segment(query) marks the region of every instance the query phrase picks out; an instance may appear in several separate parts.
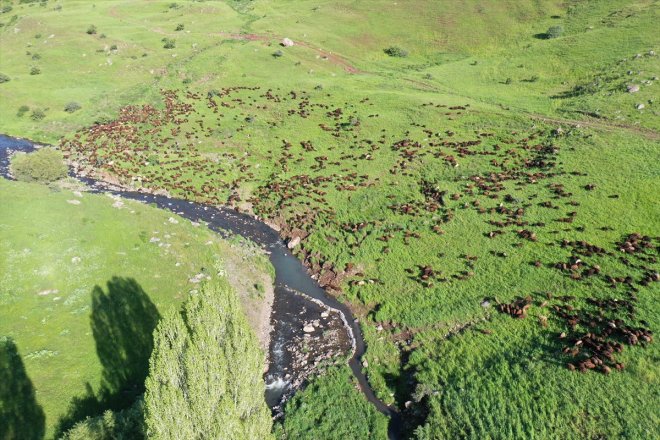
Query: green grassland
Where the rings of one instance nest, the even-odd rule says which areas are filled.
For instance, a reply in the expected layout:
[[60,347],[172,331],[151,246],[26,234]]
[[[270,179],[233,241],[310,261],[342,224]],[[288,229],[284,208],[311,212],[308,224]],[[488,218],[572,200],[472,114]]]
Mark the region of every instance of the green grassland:
[[327,373],[313,378],[305,389],[295,395],[287,405],[286,416],[281,424],[276,425],[276,437],[290,440],[315,438],[331,440],[338,440],[348,438],[371,439],[382,439],[387,438],[387,419],[380,413],[360,395],[355,392],[357,385],[348,366],[330,368]]
[[[609,374],[571,372],[562,332],[571,340],[595,330],[587,321],[572,329],[556,311],[567,306],[584,313],[594,313],[592,301],[630,301],[633,312],[613,307],[602,312],[609,319],[658,332],[658,285],[643,280],[657,271],[657,238],[648,254],[626,256],[618,250],[628,233],[660,236],[657,196],[660,122],[657,107],[660,38],[655,30],[660,8],[655,1],[484,1],[348,2],[256,1],[158,2],[76,2],[18,5],[2,16],[0,72],[12,79],[0,85],[0,131],[55,142],[80,169],[93,169],[116,177],[128,186],[166,189],[173,195],[214,203],[231,203],[271,220],[310,232],[297,251],[314,271],[341,273],[350,262],[359,274],[343,280],[334,292],[355,308],[368,344],[366,372],[379,397],[404,411],[407,435],[420,438],[650,438],[658,437],[658,343],[628,346],[615,357],[627,367]],[[529,296],[532,302],[524,320],[497,312],[497,304]],[[602,273],[587,278],[554,267],[578,255],[584,268],[599,265]],[[308,413],[300,408],[325,398],[309,391],[286,410],[303,427]],[[17,114],[20,105],[49,109],[41,122]],[[604,254],[589,255],[562,240],[583,242],[604,249]],[[42,74],[28,75],[34,61],[25,51],[41,53]],[[393,45],[407,50],[408,57],[390,57],[382,51]],[[634,279],[612,289],[606,276]],[[70,114],[63,110],[68,101],[80,101],[82,109]],[[543,35],[551,25],[564,28],[558,39]],[[298,44],[286,49],[277,45],[283,36]],[[176,48],[163,49],[164,37],[176,40]],[[433,269],[432,280],[421,279],[425,265]],[[96,36],[84,33],[91,23],[99,28]],[[629,85],[639,85],[639,92],[627,93]]]
[[[152,320],[181,304],[189,292],[200,288],[191,279],[201,274],[211,279],[228,277],[224,270],[230,263],[235,270],[228,279],[245,279],[263,283],[260,275],[271,271],[265,257],[251,247],[218,239],[216,235],[177,216],[136,202],[120,202],[110,197],[83,193],[76,195],[70,189],[54,192],[43,185],[2,181],[0,185],[0,272],[0,333],[14,340],[36,393],[36,402],[43,407],[48,438],[67,415],[74,398],[85,396],[88,389],[98,392],[102,384],[113,386],[112,375],[108,376],[108,369],[121,358],[128,364],[143,348],[148,361],[147,341],[152,333],[138,334]],[[143,304],[112,302],[124,292],[131,292],[143,300]],[[258,296],[256,291],[241,294]]]

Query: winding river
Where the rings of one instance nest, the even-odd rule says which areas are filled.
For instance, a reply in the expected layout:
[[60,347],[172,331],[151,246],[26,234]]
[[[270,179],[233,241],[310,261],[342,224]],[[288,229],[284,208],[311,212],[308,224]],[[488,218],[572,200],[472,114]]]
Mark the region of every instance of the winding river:
[[[289,340],[302,332],[302,322],[316,316],[324,309],[330,309],[340,313],[353,348],[353,353],[348,363],[365,397],[377,410],[390,418],[388,433],[390,439],[400,438],[401,423],[400,414],[377,398],[362,371],[361,358],[365,352],[365,344],[359,324],[347,306],[325,292],[310,275],[305,267],[289,250],[276,231],[259,219],[228,208],[207,206],[184,200],[138,192],[109,189],[102,183],[91,179],[74,176],[88,185],[92,192],[104,192],[155,205],[195,222],[204,222],[212,230],[224,235],[228,232],[239,235],[256,243],[268,252],[271,263],[275,270],[275,295],[271,320],[272,330],[269,351],[269,366],[266,376],[267,387],[266,399],[271,408],[278,406],[283,396],[290,391],[285,372],[290,371],[291,358],[282,348]],[[7,179],[10,154],[16,151],[29,152],[35,150],[35,144],[25,140],[0,135],[0,174]]]

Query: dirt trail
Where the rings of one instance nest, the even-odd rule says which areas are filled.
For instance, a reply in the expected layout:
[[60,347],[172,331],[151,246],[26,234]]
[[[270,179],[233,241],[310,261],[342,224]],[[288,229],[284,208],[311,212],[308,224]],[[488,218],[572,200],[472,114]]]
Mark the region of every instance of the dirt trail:
[[625,124],[619,124],[605,121],[595,120],[576,120],[545,116],[543,115],[532,113],[527,114],[533,119],[548,123],[569,125],[576,127],[582,126],[597,129],[609,131],[619,131],[624,130],[652,140],[660,140],[660,132],[655,130],[637,126]]
[[[296,40],[293,44],[313,50],[320,56],[335,65],[342,67],[347,73],[354,74],[366,73],[356,67],[345,58],[337,54],[317,47],[308,42]],[[280,41],[284,38],[270,34],[240,33],[222,32],[209,34],[213,36],[219,36],[228,39],[250,41],[268,41],[275,40]]]

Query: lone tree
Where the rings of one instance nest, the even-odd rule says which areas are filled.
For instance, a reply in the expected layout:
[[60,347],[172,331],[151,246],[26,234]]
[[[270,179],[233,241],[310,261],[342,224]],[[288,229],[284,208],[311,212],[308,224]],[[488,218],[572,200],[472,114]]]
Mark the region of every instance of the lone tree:
[[204,439],[208,438],[246,440],[271,438],[271,419],[263,398],[264,386],[262,377],[263,359],[256,339],[242,314],[235,294],[226,282],[205,286],[201,292],[190,297],[186,302],[182,313],[173,311],[162,320],[156,329],[154,342],[155,348],[150,361],[150,374],[146,381],[145,416],[148,437],[156,439]]

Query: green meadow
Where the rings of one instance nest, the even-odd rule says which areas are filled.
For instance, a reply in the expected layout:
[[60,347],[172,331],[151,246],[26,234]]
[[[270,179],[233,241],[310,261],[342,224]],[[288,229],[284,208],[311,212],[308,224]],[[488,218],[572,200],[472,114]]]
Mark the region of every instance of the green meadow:
[[[363,367],[377,396],[403,413],[405,438],[557,438],[653,438],[660,437],[658,345],[625,332],[659,331],[658,287],[660,119],[657,104],[660,70],[659,6],[653,0],[525,1],[209,1],[4,2],[0,20],[0,70],[9,80],[0,84],[0,132],[56,144],[78,169],[136,188],[162,189],[175,196],[216,204],[230,204],[280,225],[285,239],[306,232],[295,252],[338,298],[350,305],[360,321],[368,347]],[[116,275],[138,279],[159,310],[181,300],[171,296],[211,254],[178,250],[175,237],[169,252],[140,239],[140,231],[166,233],[168,215],[145,209],[146,227],[113,225],[129,213],[112,209],[112,200],[85,195],[79,207],[65,203],[71,194],[49,194],[41,203],[23,197],[24,208],[66,218],[83,210],[87,200],[99,200],[93,222],[68,225],[54,220],[60,239],[34,241],[40,232],[4,229],[9,244],[2,284],[11,311],[13,295],[29,303],[31,326],[14,311],[2,332],[15,338],[21,354],[58,353],[24,360],[32,380],[56,388],[41,399],[47,414],[54,414],[72,393],[45,377],[55,371],[35,364],[60,361],[68,350],[53,342],[88,333],[75,349],[94,349],[85,310],[77,332],[69,315],[88,303],[91,287]],[[332,438],[324,414],[332,395],[349,402],[336,425],[351,427],[355,413],[364,413],[373,429],[351,430],[360,438],[384,437],[382,422],[365,409],[345,370],[316,379],[285,408],[285,420],[274,429],[281,438]],[[104,221],[103,256],[83,256],[71,239],[82,231],[96,234]],[[605,343],[623,345],[605,364],[580,373],[578,365],[597,355]],[[15,195],[38,187],[1,183],[2,216],[18,216],[21,211],[3,208]],[[70,258],[109,259],[77,283]],[[68,301],[39,291],[74,292],[87,285],[65,315],[51,310]],[[71,378],[77,385],[99,382],[100,366]],[[636,252],[623,252],[635,232],[649,245]],[[44,318],[58,332],[29,336]],[[188,233],[205,243],[207,232],[184,225]],[[524,319],[515,319],[505,306],[524,308]],[[605,339],[584,350],[595,333]],[[173,266],[158,279],[152,269]],[[279,45],[284,36],[294,41],[292,48]],[[28,228],[16,218],[2,222]]]
[[[35,390],[36,404],[42,411],[41,426],[49,438],[81,419],[79,411],[84,410],[78,403],[100,391],[102,384],[111,386],[124,376],[132,377],[148,366],[152,332],[161,316],[181,304],[191,291],[199,289],[200,283],[190,282],[201,274],[204,279],[223,279],[227,277],[226,268],[231,264],[235,271],[229,276],[230,284],[245,279],[263,283],[261,276],[270,272],[267,260],[257,251],[238,242],[231,243],[218,239],[217,235],[180,217],[137,202],[122,201],[106,196],[63,190],[54,192],[46,186],[4,181],[0,182],[0,237],[1,290],[0,333],[12,339],[24,366],[26,381]],[[258,293],[241,290],[241,295],[257,297]],[[40,420],[34,419],[34,425],[37,430]],[[8,423],[15,414],[7,413]],[[249,268],[241,269],[248,260]]]

